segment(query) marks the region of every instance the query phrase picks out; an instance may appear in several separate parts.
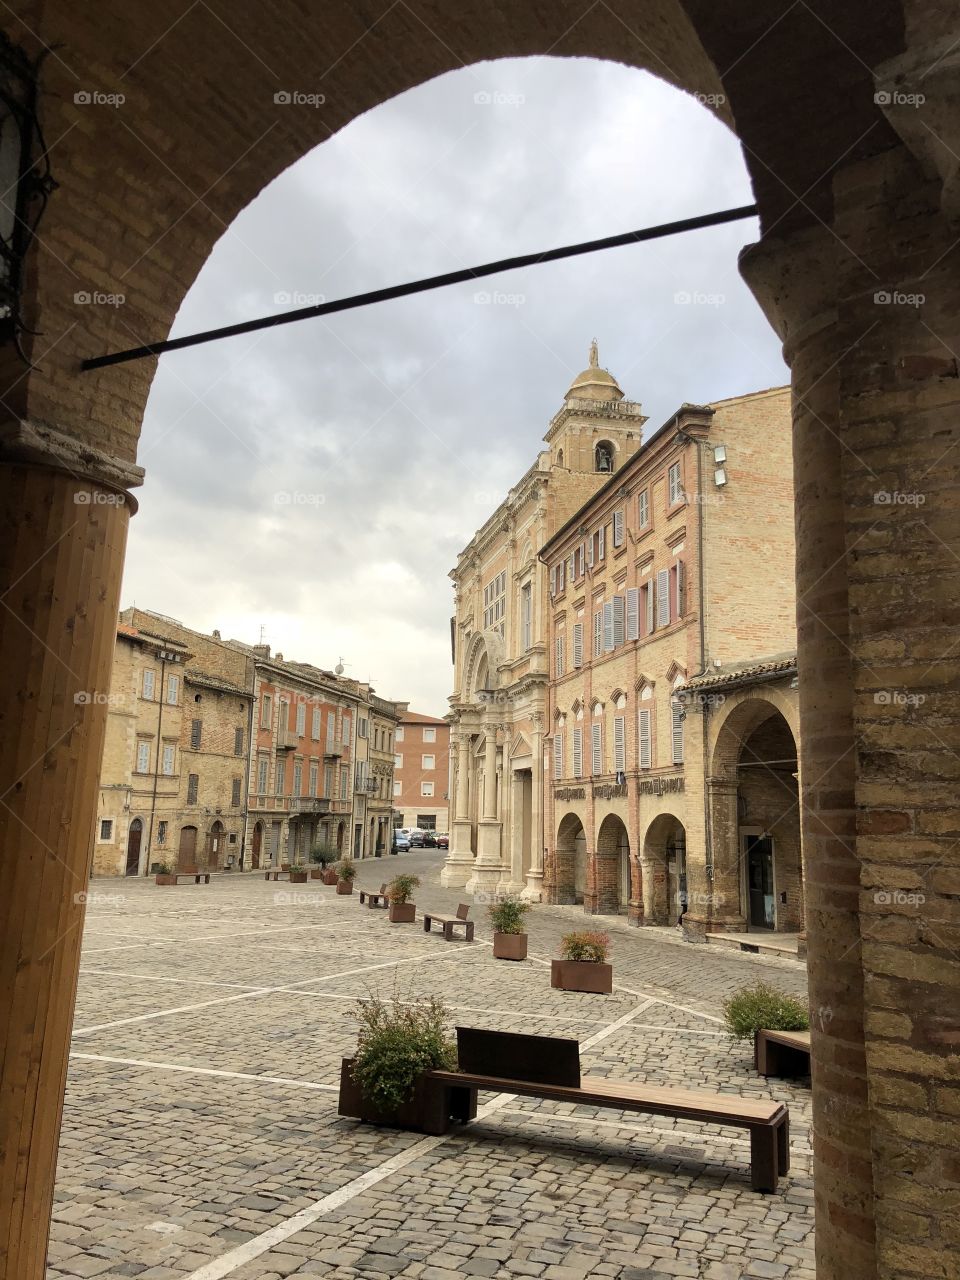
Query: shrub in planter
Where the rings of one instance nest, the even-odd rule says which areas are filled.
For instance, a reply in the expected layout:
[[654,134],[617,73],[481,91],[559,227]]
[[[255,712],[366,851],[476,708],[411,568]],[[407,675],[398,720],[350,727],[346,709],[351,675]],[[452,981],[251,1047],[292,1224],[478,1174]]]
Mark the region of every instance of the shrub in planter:
[[418,1086],[423,1073],[434,1068],[456,1069],[456,1050],[446,1037],[447,1012],[442,1002],[435,997],[403,1003],[396,994],[389,1002],[376,997],[360,1002],[358,1014],[360,1028],[356,1053],[353,1058],[343,1060],[339,1113],[379,1122],[413,1128],[422,1127],[422,1093]]
[[308,878],[309,870],[307,866],[303,864],[297,864],[290,867],[289,877],[290,883],[306,883]]
[[155,874],[155,883],[158,885],[175,885],[177,882],[177,877],[168,863],[164,862],[158,862],[153,865],[153,870]]
[[561,940],[561,959],[554,959],[551,963],[551,986],[559,989],[600,994],[612,993],[612,965],[606,962],[609,951],[609,936],[600,932],[580,931],[563,936]]
[[351,859],[342,859],[335,867],[337,878],[336,885],[337,893],[343,895],[353,893],[353,881],[356,875],[356,867]]
[[339,854],[335,848],[327,844],[321,842],[314,845],[309,852],[309,860],[313,865],[310,872],[311,879],[324,879],[325,872],[328,867],[339,859]]
[[809,1016],[807,1003],[758,980],[755,984],[738,989],[722,1005],[727,1028],[731,1036],[741,1039],[752,1039],[758,1029],[796,1031],[809,1029]]
[[388,886],[387,893],[389,903],[388,918],[393,923],[411,923],[415,921],[416,915],[415,903],[410,900],[414,890],[421,884],[418,876],[407,874],[398,875]]
[[510,960],[522,960],[526,958],[528,937],[524,929],[524,918],[529,908],[528,904],[513,898],[504,898],[488,907],[488,913],[494,929],[493,944],[493,953],[495,958]]

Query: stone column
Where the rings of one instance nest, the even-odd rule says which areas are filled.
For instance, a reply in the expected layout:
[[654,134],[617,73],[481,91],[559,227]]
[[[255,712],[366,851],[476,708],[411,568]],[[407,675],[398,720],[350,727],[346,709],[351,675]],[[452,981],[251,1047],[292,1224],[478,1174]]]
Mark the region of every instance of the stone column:
[[453,734],[456,747],[456,771],[454,793],[454,816],[451,828],[448,854],[440,874],[441,885],[445,887],[463,887],[470,876],[475,855],[472,846],[472,833],[469,809],[469,777],[471,765],[471,736],[468,732],[458,731]]
[[485,727],[484,776],[481,816],[478,823],[477,854],[473,867],[473,872],[465,887],[469,893],[494,896],[502,877],[502,823],[498,818],[497,731],[498,725],[489,722]]
[[17,1280],[43,1280],[88,879],[92,860],[99,780],[127,525],[135,504],[124,489],[142,480],[140,469],[109,458],[47,429],[16,422],[0,429],[0,656],[0,852],[3,880],[0,889],[0,1043],[8,1047],[0,1059],[0,1272]]
[[761,241],[741,254],[741,271],[784,344],[784,355],[792,371],[793,396],[800,741],[806,787],[801,808],[807,872],[806,893],[812,1045],[814,1154],[819,1280],[843,1280],[852,1275],[868,1280],[876,1275],[871,1127],[864,1049],[864,999],[858,891],[860,868],[854,848],[854,794],[856,750],[853,728],[853,676],[849,635],[850,609],[843,486],[845,460],[840,409],[839,366],[847,347],[862,336],[858,331],[846,343],[838,329],[836,303],[839,254],[847,252],[829,229],[817,227],[782,241]]
[[[705,781],[710,818],[712,866],[712,876],[698,864],[693,879],[691,922],[684,916],[684,931],[699,929],[702,936],[709,932],[743,932],[746,928],[745,905],[742,901],[742,860],[739,842],[738,782],[736,777],[708,776]],[[691,885],[690,871],[691,862],[688,854],[688,889]]]
[[543,714],[535,713],[533,717],[532,746],[532,793],[531,816],[531,864],[526,876],[526,886],[521,896],[527,901],[540,902],[543,896],[544,866],[543,862],[545,841],[544,822],[544,790],[545,782],[543,758]]

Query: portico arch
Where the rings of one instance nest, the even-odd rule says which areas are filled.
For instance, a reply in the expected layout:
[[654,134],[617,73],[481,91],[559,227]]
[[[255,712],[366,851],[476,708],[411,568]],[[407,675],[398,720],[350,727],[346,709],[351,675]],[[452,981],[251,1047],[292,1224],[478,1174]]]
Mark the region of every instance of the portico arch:
[[681,913],[686,885],[686,832],[682,823],[673,813],[662,813],[652,820],[644,836],[642,881],[645,922],[660,925],[676,923]]
[[581,819],[575,813],[567,813],[562,818],[558,826],[556,841],[555,900],[558,904],[570,904],[583,901],[587,880],[587,851],[586,836]]
[[625,913],[631,896],[631,854],[628,832],[622,819],[617,814],[608,814],[604,818],[597,833],[594,892],[597,912],[603,914],[614,914]]

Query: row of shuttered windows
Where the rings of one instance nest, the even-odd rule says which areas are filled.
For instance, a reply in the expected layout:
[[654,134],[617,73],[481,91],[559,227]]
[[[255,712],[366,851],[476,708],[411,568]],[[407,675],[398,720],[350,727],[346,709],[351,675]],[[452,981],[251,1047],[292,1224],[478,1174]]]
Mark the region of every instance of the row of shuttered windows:
[[[679,560],[673,567],[658,571],[656,578],[640,587],[627,589],[626,593],[616,595],[593,613],[593,657],[599,657],[628,642],[646,638],[684,616],[685,565]],[[584,663],[584,622],[574,622],[572,630],[572,666],[579,669]],[[566,674],[566,635],[562,632],[555,637],[554,665],[556,679]]]
[[[269,758],[264,756],[258,759],[257,786],[257,794],[266,795],[269,789]],[[311,762],[309,768],[309,789],[306,795],[314,797],[319,796],[319,763]],[[275,794],[284,794],[286,782],[286,763],[282,760],[276,760]],[[332,798],[334,782],[334,766],[329,764],[324,766],[322,796]],[[293,775],[293,789],[292,794],[295,798],[303,795],[303,771],[301,762],[295,760]],[[349,795],[349,771],[347,766],[340,766],[339,787],[339,799],[347,799]]]
[[[553,739],[555,780],[567,776],[584,777],[584,730],[582,725],[574,725],[571,735],[571,775],[564,774],[565,729],[558,728]],[[653,765],[652,708],[640,708],[637,713],[637,767],[648,770]],[[611,764],[614,772],[624,772],[629,765],[626,732],[626,716],[618,715],[613,718],[613,747]],[[597,776],[606,772],[603,737],[603,721],[597,717],[590,725],[589,745],[590,773]],[[675,700],[671,702],[671,764],[678,765],[683,764],[683,714],[681,704]]]

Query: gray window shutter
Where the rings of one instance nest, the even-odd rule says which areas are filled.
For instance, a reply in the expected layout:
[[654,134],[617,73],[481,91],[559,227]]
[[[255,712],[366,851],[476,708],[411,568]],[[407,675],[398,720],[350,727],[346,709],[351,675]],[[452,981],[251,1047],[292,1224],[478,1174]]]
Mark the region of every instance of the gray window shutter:
[[600,774],[602,771],[602,746],[601,731],[602,727],[599,721],[594,720],[591,727],[592,731],[592,774]]
[[651,711],[647,708],[641,708],[638,712],[638,759],[639,767],[646,769],[651,767]]
[[563,736],[562,731],[557,730],[554,737],[554,778],[559,780],[562,776],[563,760]]
[[624,541],[624,512],[622,508],[613,513],[613,544],[615,548],[622,546]]
[[623,595],[618,595],[613,598],[613,643],[615,647],[623,644],[625,639],[625,603]]
[[561,560],[556,567],[558,580],[558,590],[562,593],[565,589],[566,584],[565,577],[565,561]]
[[593,653],[595,657],[600,655],[603,650],[603,622],[602,611],[600,609],[594,613],[594,642]]
[[679,765],[683,763],[683,731],[682,706],[678,701],[674,700],[671,705],[672,719],[672,764]]
[[594,540],[592,536],[587,543],[587,562],[588,566],[592,567],[594,563]]
[[685,576],[685,568],[683,560],[678,560],[676,567],[676,614],[678,618],[683,616],[684,612]]
[[613,601],[608,601],[603,604],[602,616],[603,620],[603,652],[610,652],[614,647],[614,624]]
[[660,570],[657,574],[657,622],[658,626],[668,626],[670,622],[670,577],[669,570]]
[[646,634],[650,634],[654,631],[655,625],[655,615],[654,602],[655,586],[652,579],[646,584],[645,591],[645,626]]
[[582,727],[574,727],[573,734],[573,776],[578,778],[582,776],[583,772],[582,745]]
[[573,666],[577,668],[581,667],[583,663],[583,622],[576,622],[573,627]]
[[616,772],[624,771],[626,767],[625,734],[625,716],[615,716],[614,721],[614,768]]
[[597,540],[597,547],[598,559],[603,560],[605,556],[605,526],[601,525],[598,531]]
[[639,640],[639,588],[628,588],[626,595],[626,609],[625,624],[627,641]]
[[557,571],[555,566],[550,568],[550,594],[552,598],[556,594],[557,576]]

